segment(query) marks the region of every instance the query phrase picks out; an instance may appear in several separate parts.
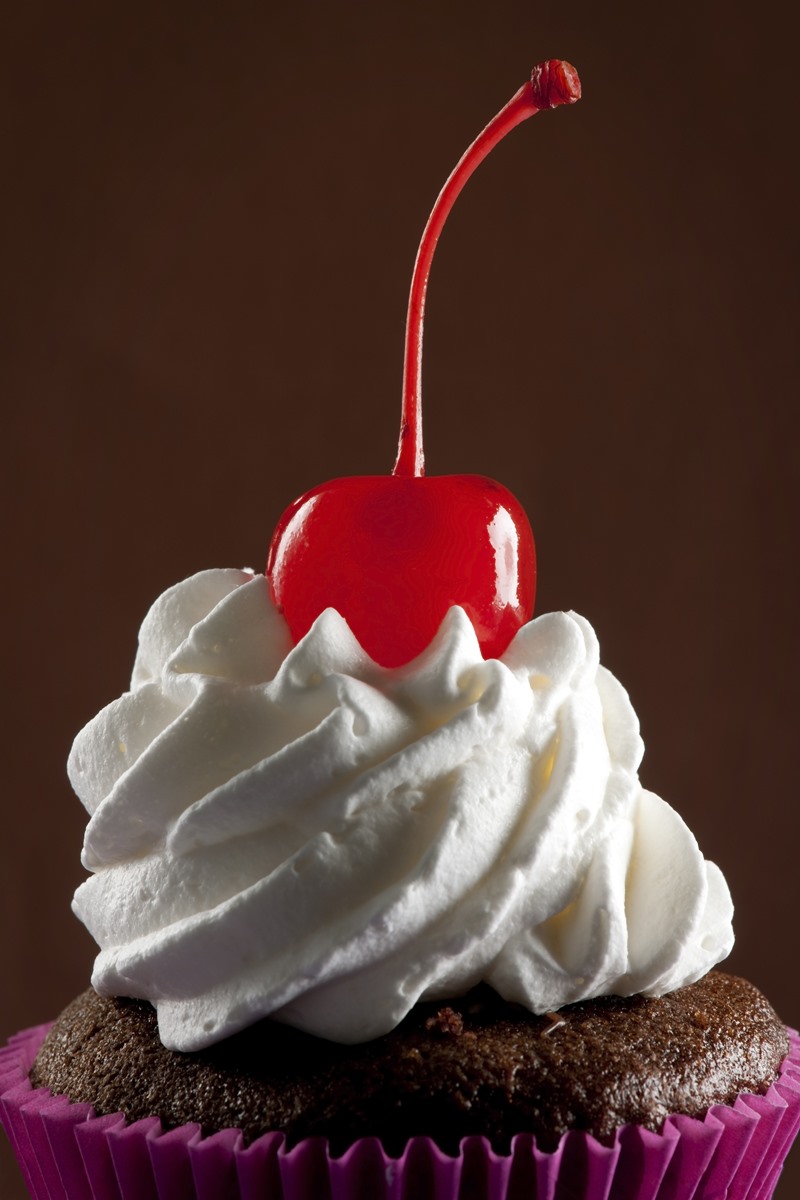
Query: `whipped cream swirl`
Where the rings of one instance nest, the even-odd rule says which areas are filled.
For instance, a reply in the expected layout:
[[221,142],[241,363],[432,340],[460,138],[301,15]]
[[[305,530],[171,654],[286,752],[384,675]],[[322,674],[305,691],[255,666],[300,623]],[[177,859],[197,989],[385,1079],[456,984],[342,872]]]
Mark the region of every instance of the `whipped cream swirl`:
[[384,670],[364,653],[340,615],[328,609],[294,648],[262,575],[210,569],[162,594],[143,623],[130,691],[104,709],[77,737],[69,761],[70,780],[90,815],[82,862],[93,873],[77,890],[73,906],[100,946],[92,982],[99,992],[146,998],[157,1007],[161,1040],[172,1049],[200,1049],[267,1015],[342,1043],[367,1040],[392,1029],[418,1000],[456,996],[482,980],[537,1013],[607,993],[658,995],[695,980],[728,953],[732,944],[730,895],[718,867],[705,861],[683,820],[637,779],[643,747],[628,694],[600,662],[592,626],[572,612],[541,615],[520,630],[501,659],[484,660],[467,615],[453,607],[427,651],[403,668]]

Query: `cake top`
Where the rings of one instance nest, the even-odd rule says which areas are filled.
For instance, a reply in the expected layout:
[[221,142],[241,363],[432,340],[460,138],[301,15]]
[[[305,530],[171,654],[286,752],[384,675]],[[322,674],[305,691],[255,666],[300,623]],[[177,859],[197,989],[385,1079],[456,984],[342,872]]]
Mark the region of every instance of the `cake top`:
[[34,1065],[32,1083],[92,1104],[98,1114],[123,1112],[132,1121],[156,1112],[165,1126],[198,1122],[206,1133],[236,1126],[249,1142],[268,1130],[281,1129],[290,1145],[308,1137],[325,1136],[334,1154],[343,1153],[358,1137],[378,1136],[388,1153],[400,1156],[409,1138],[421,1133],[455,1156],[464,1137],[473,1134],[488,1138],[497,1152],[508,1153],[515,1133],[535,1134],[539,1149],[554,1149],[568,1129],[580,1129],[610,1144],[618,1127],[631,1124],[658,1131],[670,1114],[701,1118],[713,1104],[732,1104],[741,1092],[764,1094],[777,1075],[790,1047],[785,1028],[764,997],[743,979],[711,971],[701,981],[659,999],[605,997],[537,1018],[481,986],[447,1005],[419,1005],[390,1035],[360,1046],[337,1046],[265,1020],[196,1056],[177,1055],[160,1045],[154,1011],[144,1002],[100,997],[90,991],[76,999],[51,1029]]

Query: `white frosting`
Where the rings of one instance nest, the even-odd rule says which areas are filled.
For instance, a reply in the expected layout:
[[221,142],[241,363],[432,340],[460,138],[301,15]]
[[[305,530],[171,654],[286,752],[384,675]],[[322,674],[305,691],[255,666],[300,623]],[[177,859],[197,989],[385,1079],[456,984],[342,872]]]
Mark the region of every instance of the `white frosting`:
[[131,690],[106,708],[77,736],[68,765],[73,786],[91,815],[82,860],[92,874],[76,893],[74,908],[101,947],[92,981],[98,992],[147,998],[156,1006],[164,1044],[184,1051],[210,1044],[267,1015],[341,1042],[363,1041],[391,1030],[418,999],[458,995],[482,979],[537,1013],[604,993],[659,995],[700,977],[732,948],[732,903],[720,870],[705,861],[683,820],[637,779],[643,748],[634,711],[622,686],[600,664],[596,637],[588,622],[573,613],[544,614],[521,629],[501,659],[484,661],[468,617],[453,607],[429,649],[407,667],[386,671],[367,657],[338,613],[328,609],[294,649],[262,575],[211,569],[177,585],[160,597],[143,623]]

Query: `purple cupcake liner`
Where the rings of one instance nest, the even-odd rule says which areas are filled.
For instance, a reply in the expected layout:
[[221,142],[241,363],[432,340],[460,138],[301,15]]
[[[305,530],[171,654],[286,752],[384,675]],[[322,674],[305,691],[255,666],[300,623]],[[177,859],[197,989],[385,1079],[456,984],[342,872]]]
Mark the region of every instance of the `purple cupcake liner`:
[[0,1118],[12,1144],[32,1198],[42,1200],[580,1200],[770,1200],[784,1160],[800,1126],[800,1036],[789,1029],[790,1052],[765,1096],[741,1094],[731,1106],[713,1106],[702,1120],[678,1115],[669,1117],[658,1134],[633,1125],[622,1127],[608,1147],[582,1132],[567,1133],[553,1152],[539,1150],[532,1135],[517,1135],[509,1155],[496,1154],[484,1137],[465,1137],[457,1158],[446,1155],[425,1137],[412,1138],[401,1157],[389,1158],[376,1138],[363,1138],[340,1157],[330,1157],[325,1139],[311,1138],[288,1150],[281,1133],[266,1134],[246,1148],[239,1130],[225,1130],[204,1139],[197,1124],[164,1131],[156,1117],[129,1124],[121,1114],[96,1117],[91,1107],[31,1086],[28,1072],[49,1025],[21,1032],[0,1049]]

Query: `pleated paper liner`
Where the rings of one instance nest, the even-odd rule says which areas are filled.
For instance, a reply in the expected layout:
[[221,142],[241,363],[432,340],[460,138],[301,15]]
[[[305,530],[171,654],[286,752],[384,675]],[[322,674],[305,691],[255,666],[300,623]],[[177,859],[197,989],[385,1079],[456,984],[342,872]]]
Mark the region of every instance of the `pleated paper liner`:
[[764,1096],[740,1095],[731,1106],[714,1106],[703,1119],[669,1116],[659,1134],[631,1125],[621,1128],[609,1147],[582,1133],[568,1133],[553,1153],[540,1152],[530,1134],[515,1137],[509,1155],[496,1154],[484,1138],[466,1137],[456,1158],[444,1154],[426,1137],[413,1138],[399,1159],[387,1156],[376,1138],[363,1138],[339,1158],[329,1156],[325,1139],[311,1138],[287,1150],[282,1134],[266,1134],[246,1148],[238,1131],[228,1129],[203,1139],[198,1126],[188,1125],[164,1132],[157,1117],[128,1125],[121,1114],[95,1118],[92,1108],[32,1087],[27,1074],[49,1026],[40,1026],[16,1035],[0,1052],[0,1116],[34,1200],[768,1200],[772,1195],[785,1158],[800,1126],[800,1037],[789,1029],[790,1051],[778,1078]]

